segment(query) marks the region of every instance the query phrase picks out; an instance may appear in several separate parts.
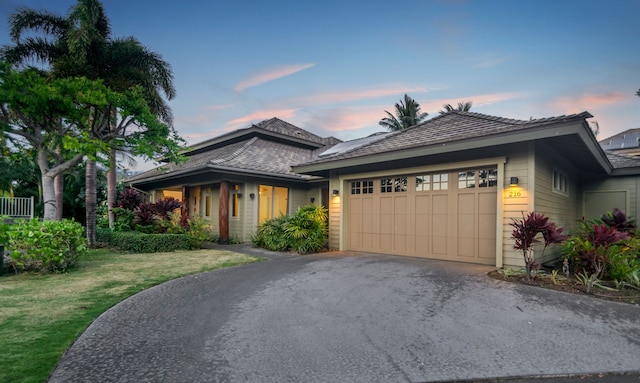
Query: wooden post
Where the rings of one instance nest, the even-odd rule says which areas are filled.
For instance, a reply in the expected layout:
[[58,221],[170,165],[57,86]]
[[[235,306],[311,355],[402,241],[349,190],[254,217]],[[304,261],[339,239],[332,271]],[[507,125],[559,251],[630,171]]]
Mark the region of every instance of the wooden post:
[[229,244],[229,185],[227,181],[221,181],[220,185],[219,200],[219,220],[220,242],[222,244]]
[[190,200],[189,187],[187,186],[183,186],[182,189],[182,195],[183,211],[182,213],[188,215],[186,216],[191,216],[190,211],[190,207],[189,198]]

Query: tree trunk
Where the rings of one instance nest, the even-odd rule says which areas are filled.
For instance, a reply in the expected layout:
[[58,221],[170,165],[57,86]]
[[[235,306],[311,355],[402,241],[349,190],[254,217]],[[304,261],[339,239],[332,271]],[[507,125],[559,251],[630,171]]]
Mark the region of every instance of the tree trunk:
[[55,193],[54,178],[46,173],[43,173],[42,178],[42,191],[44,206],[44,211],[43,218],[45,221],[50,220],[55,220],[57,215],[56,210],[56,202]]
[[97,196],[97,179],[96,160],[88,159],[86,163],[86,186],[85,184],[86,192],[85,197],[86,219],[86,226],[87,244],[89,248],[95,248],[96,242],[96,218]]
[[50,169],[48,164],[49,152],[42,149],[38,149],[37,160],[41,175],[42,199],[44,203],[44,209],[43,220],[54,220],[56,217],[56,201],[54,181],[55,176],[60,175],[81,161],[83,157],[81,154],[77,155],[71,159]]
[[220,242],[222,244],[229,244],[229,217],[228,213],[229,195],[229,185],[227,181],[221,181],[220,185],[219,198],[219,220]]
[[107,198],[109,227],[112,228],[114,227],[115,219],[115,215],[113,212],[113,208],[116,202],[117,196],[117,181],[116,174],[117,176],[116,155],[116,149],[112,148],[111,147],[109,155],[109,170],[107,174]]
[[64,185],[64,174],[57,174],[54,179],[54,189],[56,206],[56,210],[55,219],[57,220],[61,220],[63,216],[63,201],[64,193],[63,195]]

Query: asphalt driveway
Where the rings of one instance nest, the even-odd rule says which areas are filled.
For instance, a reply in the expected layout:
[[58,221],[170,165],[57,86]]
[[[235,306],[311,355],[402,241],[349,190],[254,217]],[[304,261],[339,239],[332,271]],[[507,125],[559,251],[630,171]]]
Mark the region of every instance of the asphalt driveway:
[[[63,357],[49,382],[418,382],[530,375],[574,374],[640,370],[640,307],[614,303],[526,286],[514,285],[485,277],[489,267],[412,258],[364,254],[329,253],[310,256],[291,256],[268,253],[270,260],[244,266],[210,272],[169,282],[143,292],[117,305],[96,320]],[[637,372],[628,376],[638,379]]]

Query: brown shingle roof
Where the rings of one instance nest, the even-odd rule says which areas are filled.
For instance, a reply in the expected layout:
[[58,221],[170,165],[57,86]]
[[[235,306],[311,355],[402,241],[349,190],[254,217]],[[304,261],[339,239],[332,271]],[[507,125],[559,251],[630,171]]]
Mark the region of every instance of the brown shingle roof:
[[616,153],[611,151],[604,151],[607,157],[615,169],[629,168],[636,167],[640,168],[640,158],[623,154]]
[[439,116],[405,130],[399,131],[389,135],[380,140],[358,147],[350,151],[326,158],[320,158],[299,166],[332,162],[337,160],[360,157],[395,151],[443,144],[470,139],[508,133],[554,124],[593,117],[586,112],[564,116],[529,120],[519,120],[496,117],[478,113],[453,111]]
[[[295,174],[291,170],[292,165],[313,160],[317,155],[328,147],[342,141],[333,137],[323,138],[279,119],[273,118],[253,125],[249,128],[239,130],[191,147],[190,154],[185,162],[178,164],[167,164],[132,177],[126,181],[135,183],[179,173],[188,173],[197,169],[212,168],[243,170],[250,172],[268,173],[275,175],[292,176],[307,180],[308,175]],[[277,136],[263,135],[260,131],[274,132]],[[315,143],[311,146],[298,144],[302,141]],[[294,138],[290,142],[282,136]]]

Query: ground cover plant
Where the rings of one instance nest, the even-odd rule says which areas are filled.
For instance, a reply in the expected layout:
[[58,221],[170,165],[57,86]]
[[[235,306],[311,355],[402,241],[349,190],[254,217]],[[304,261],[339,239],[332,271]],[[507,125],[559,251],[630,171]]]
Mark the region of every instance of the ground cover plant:
[[182,276],[231,266],[255,262],[258,258],[221,250],[202,250],[158,253],[154,254],[116,253],[108,249],[90,250],[76,266],[63,273],[44,274],[34,273],[11,274],[0,278],[0,348],[3,352],[0,361],[0,382],[39,383],[45,382],[63,353],[92,321],[109,308],[124,299],[154,285]]

